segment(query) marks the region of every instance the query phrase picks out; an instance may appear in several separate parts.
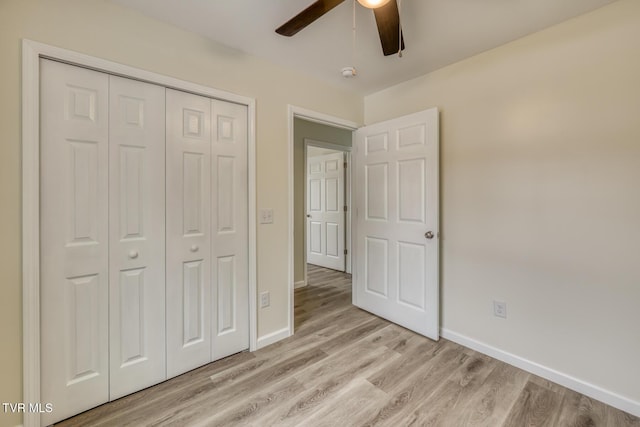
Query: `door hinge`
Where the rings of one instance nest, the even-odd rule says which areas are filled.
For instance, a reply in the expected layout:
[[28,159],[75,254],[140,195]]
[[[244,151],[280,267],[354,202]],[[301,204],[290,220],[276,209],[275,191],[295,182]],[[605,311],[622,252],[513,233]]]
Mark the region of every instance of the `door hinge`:
[[347,255],[348,254],[348,250],[346,248],[344,251],[344,255]]
[[344,210],[346,213],[348,209],[346,205],[344,206]]
[[344,167],[346,170],[347,166],[347,162],[344,162]]

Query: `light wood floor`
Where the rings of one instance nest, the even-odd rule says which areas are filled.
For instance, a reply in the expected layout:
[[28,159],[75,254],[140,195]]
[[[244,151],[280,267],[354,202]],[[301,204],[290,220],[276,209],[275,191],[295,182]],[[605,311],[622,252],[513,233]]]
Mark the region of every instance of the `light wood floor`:
[[295,291],[295,336],[253,353],[241,353],[203,367],[158,385],[76,416],[60,424],[64,426],[229,426],[242,425],[265,426],[365,426],[372,425],[397,426],[569,426],[576,427],[609,426],[613,427],[640,426],[640,419],[444,339],[436,343],[351,306],[350,276],[330,270],[309,266],[309,286]]

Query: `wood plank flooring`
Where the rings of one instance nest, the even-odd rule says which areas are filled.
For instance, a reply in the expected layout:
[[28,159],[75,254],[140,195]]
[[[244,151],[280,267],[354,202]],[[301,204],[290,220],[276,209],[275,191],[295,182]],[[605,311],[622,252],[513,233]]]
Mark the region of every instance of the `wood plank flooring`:
[[296,335],[253,353],[244,352],[210,364],[158,385],[91,410],[58,424],[62,426],[429,426],[503,426],[640,427],[639,419],[616,409],[444,339],[435,342],[351,306],[351,279],[349,275],[309,265],[309,286],[296,290],[295,301]]

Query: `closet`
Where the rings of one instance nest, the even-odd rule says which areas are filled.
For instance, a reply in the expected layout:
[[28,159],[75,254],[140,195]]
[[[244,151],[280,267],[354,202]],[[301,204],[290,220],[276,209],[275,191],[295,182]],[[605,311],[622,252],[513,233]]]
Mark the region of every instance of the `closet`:
[[248,278],[247,107],[109,74],[43,59],[41,63],[40,197],[41,293],[41,401],[53,403],[54,413],[41,415],[45,426],[249,347]]

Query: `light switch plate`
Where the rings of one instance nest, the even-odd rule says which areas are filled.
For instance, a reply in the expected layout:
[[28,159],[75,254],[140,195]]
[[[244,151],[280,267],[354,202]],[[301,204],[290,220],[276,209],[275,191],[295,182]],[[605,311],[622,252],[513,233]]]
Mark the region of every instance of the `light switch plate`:
[[273,209],[261,209],[260,212],[260,221],[258,221],[262,224],[269,224],[273,223]]

